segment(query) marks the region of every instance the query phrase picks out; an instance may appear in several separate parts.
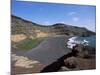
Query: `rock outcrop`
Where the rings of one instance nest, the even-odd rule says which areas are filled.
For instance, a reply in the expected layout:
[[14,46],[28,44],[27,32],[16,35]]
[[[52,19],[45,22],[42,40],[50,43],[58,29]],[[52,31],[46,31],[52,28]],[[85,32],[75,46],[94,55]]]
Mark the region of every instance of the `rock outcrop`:
[[77,52],[76,55],[76,56],[86,58],[91,57],[94,53],[95,55],[95,48],[89,46],[85,46],[81,44],[77,44],[77,45],[73,47],[72,51]]
[[96,67],[95,52],[95,48],[89,47],[91,46],[86,46],[79,44],[75,46],[74,46],[72,50],[73,51],[63,56],[53,63],[47,66],[42,70],[40,71],[43,72],[50,72],[61,71],[65,71],[80,70],[95,69]]

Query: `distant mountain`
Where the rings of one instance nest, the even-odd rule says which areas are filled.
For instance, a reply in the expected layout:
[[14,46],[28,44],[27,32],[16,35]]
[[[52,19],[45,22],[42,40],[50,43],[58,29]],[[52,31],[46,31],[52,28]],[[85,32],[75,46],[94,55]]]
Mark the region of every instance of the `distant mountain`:
[[56,35],[73,35],[84,36],[88,36],[95,35],[95,32],[93,32],[85,28],[81,27],[74,26],[68,25],[62,23],[58,23],[53,25],[47,26],[40,25],[29,21],[23,19],[19,17],[13,16],[12,14],[11,19],[11,34],[14,35],[19,34],[23,34],[27,36],[27,37],[31,37],[30,36],[34,38],[35,36],[36,38],[38,34],[38,36],[41,35],[39,36],[43,35],[47,36]]
[[53,28],[64,34],[68,35],[72,34],[73,35],[84,36],[82,37],[89,36],[97,34],[96,33],[89,30],[84,27],[80,27],[68,25],[60,23],[58,23],[51,26],[55,27]]

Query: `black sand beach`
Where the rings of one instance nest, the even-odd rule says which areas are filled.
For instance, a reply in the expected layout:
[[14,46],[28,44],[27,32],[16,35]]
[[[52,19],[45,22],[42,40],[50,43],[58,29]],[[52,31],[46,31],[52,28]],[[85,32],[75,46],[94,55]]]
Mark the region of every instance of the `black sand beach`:
[[[51,37],[47,38],[42,42],[35,48],[28,51],[22,53],[22,55],[20,54],[21,55],[16,54],[19,52],[13,52],[12,55],[14,54],[16,55],[11,57],[14,59],[18,59],[16,60],[12,60],[12,75],[19,74],[25,74],[23,73],[27,74],[32,73],[49,72],[65,71],[82,70],[91,69],[95,69],[95,62],[96,64],[95,57],[95,50],[94,48],[94,52],[92,51],[89,52],[94,54],[91,54],[91,57],[87,58],[89,57],[83,58],[85,57],[82,57],[87,55],[83,53],[85,52],[83,51],[82,50],[83,46],[79,45],[77,49],[81,51],[78,52],[67,48],[66,43],[68,41],[69,37],[67,36],[61,36],[63,35],[59,36]],[[88,47],[87,49],[93,49],[89,47]],[[81,55],[79,54],[83,55],[84,56],[79,56]],[[20,57],[19,58],[19,59],[16,58]]]
[[25,56],[31,59],[33,59],[37,60],[42,63],[44,64],[48,64],[53,62],[65,54],[69,53],[70,52],[72,51],[66,47],[68,46],[66,46],[66,45],[69,37],[67,36],[60,35],[62,36],[58,35],[60,36],[50,37],[46,39],[42,42],[35,48],[31,50],[26,53],[25,52]]
[[[12,73],[14,74],[19,73],[17,74],[22,73],[29,73],[34,72],[32,73],[36,72],[34,73],[39,72],[45,67],[43,66],[45,66],[50,64],[54,62],[59,58],[68,53],[72,51],[71,50],[67,48],[66,43],[67,42],[69,37],[64,35],[58,35],[60,36],[51,37],[47,38],[42,42],[35,48],[25,52],[24,50],[23,52],[19,50],[18,51],[16,50],[14,51],[13,49],[15,48],[12,48],[13,52],[12,51],[12,55],[15,54],[17,55],[15,56],[19,56],[19,59],[15,61],[13,59],[12,61],[13,65],[12,63]],[[21,56],[26,59],[27,57],[30,61],[31,60],[35,61],[34,60],[39,62],[40,63],[32,64],[30,65],[35,65],[35,66],[29,69],[30,68],[25,68],[21,67],[23,68],[19,67],[21,66],[17,67],[14,66],[16,62],[17,61],[21,59]],[[13,56],[12,56],[12,59],[16,58],[15,59],[17,58]],[[19,63],[24,62],[24,60],[23,60]],[[28,71],[25,71],[26,70]]]

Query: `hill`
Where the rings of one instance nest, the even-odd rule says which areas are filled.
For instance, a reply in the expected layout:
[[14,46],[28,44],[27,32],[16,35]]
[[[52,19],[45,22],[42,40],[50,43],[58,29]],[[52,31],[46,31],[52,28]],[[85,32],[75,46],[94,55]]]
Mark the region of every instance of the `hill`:
[[21,37],[28,38],[32,38],[41,37],[45,37],[59,35],[71,35],[75,36],[73,35],[84,36],[82,37],[88,36],[95,35],[95,32],[93,32],[83,27],[80,27],[68,25],[61,23],[59,23],[47,26],[36,24],[38,23],[34,23],[23,19],[19,17],[15,16],[12,15],[11,18],[11,33],[12,37],[16,37],[16,35],[19,39]]

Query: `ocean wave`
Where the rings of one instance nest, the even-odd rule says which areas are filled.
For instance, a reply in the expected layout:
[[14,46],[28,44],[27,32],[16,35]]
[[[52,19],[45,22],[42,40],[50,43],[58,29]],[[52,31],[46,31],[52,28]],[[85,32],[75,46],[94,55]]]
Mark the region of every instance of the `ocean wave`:
[[78,40],[79,37],[76,36],[74,37],[69,38],[67,43],[67,47],[72,49],[74,45],[75,46],[77,44],[89,45],[89,41],[88,41],[85,39]]

